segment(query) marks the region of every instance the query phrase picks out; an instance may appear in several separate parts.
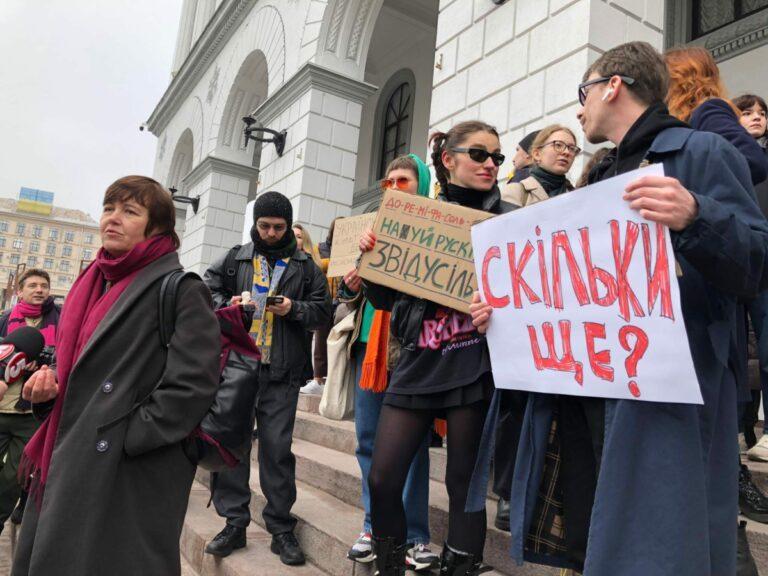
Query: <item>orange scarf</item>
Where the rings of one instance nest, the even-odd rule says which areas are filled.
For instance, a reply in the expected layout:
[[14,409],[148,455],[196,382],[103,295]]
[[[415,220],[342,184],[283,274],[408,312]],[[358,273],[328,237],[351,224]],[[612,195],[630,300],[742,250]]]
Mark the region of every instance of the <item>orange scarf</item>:
[[387,387],[387,358],[389,335],[390,313],[384,311],[376,310],[372,321],[359,385],[361,389],[368,390],[378,393],[384,392]]

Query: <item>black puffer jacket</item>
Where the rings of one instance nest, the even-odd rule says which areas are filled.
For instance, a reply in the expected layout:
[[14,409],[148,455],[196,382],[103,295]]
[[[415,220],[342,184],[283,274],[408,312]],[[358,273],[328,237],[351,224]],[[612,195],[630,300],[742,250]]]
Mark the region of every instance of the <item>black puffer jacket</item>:
[[[306,374],[306,365],[311,362],[311,345],[307,338],[307,331],[318,330],[330,322],[331,314],[331,302],[326,279],[322,272],[305,252],[297,250],[292,257],[278,285],[277,294],[285,296],[292,301],[292,309],[286,317],[275,316],[274,331],[272,337],[270,378],[279,381],[289,381],[295,385],[301,384]],[[249,243],[240,248],[236,255],[237,268],[234,294],[229,290],[225,270],[226,253],[205,272],[204,281],[211,292],[215,309],[226,307],[233,296],[252,290],[254,246]]]
[[[376,309],[391,311],[391,321],[390,325],[392,334],[399,342],[402,347],[408,350],[414,350],[417,344],[425,313],[429,306],[437,306],[430,301],[405,294],[384,286],[364,281],[365,295]],[[494,187],[484,198],[481,210],[495,214],[501,214],[513,211],[518,207],[502,200],[498,187]],[[442,201],[448,201],[442,194],[437,198]]]

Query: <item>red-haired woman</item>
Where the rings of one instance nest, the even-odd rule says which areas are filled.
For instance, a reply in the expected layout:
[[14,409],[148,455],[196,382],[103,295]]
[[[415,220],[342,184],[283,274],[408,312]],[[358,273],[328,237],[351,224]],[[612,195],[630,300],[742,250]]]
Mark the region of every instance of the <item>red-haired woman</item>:
[[[740,123],[740,110],[726,98],[726,92],[717,65],[709,51],[700,47],[674,49],[664,54],[670,77],[667,98],[667,103],[671,114],[689,123],[693,129],[719,134],[739,150],[749,166],[753,184],[757,184],[768,178],[768,158],[755,140]],[[749,400],[747,365],[747,309],[751,302],[740,306],[733,323],[732,342],[730,356],[740,391],[740,409]],[[739,503],[740,511],[752,518],[764,521],[768,516],[768,499],[753,482],[749,470],[740,461],[739,484]],[[749,550],[744,525],[740,523],[738,534],[741,549]]]
[[726,93],[717,65],[709,51],[700,47],[672,49],[664,54],[670,79],[667,97],[667,104],[671,114],[688,123],[697,130],[719,134],[731,143],[740,151],[747,161],[754,184],[764,181],[768,175],[768,159],[762,149],[741,125],[739,120],[740,112],[726,97]]

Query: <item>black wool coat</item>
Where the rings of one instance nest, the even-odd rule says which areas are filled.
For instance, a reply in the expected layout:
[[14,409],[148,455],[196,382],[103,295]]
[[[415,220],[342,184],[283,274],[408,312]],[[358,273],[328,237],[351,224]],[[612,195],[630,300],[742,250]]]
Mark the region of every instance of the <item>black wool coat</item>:
[[161,277],[180,266],[176,252],[162,257],[140,271],[99,325],[71,371],[48,479],[39,509],[31,498],[27,505],[12,569],[12,576],[171,576],[180,574],[179,541],[195,467],[184,452],[184,440],[207,412],[218,386],[220,345],[219,326],[213,313],[210,292],[200,280],[184,279],[177,296],[175,331],[167,350],[162,347],[158,332],[158,305]]

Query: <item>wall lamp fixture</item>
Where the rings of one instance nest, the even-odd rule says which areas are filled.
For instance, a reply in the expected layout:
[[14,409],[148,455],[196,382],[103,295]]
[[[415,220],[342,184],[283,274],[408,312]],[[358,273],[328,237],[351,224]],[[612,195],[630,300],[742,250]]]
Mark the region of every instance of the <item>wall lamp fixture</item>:
[[194,198],[190,197],[182,196],[177,195],[178,190],[172,187],[168,189],[171,192],[172,200],[175,201],[191,205],[193,210],[194,214],[197,214],[199,206],[200,197],[198,196]]
[[[278,156],[282,156],[285,147],[287,132],[286,130],[278,131],[268,128],[254,126],[256,119],[250,116],[247,116],[242,118],[246,126],[244,129],[245,139],[245,145],[247,146],[249,140],[253,140],[266,143],[274,143]],[[273,138],[264,138],[251,134],[255,132],[258,133],[265,133],[273,135]]]

